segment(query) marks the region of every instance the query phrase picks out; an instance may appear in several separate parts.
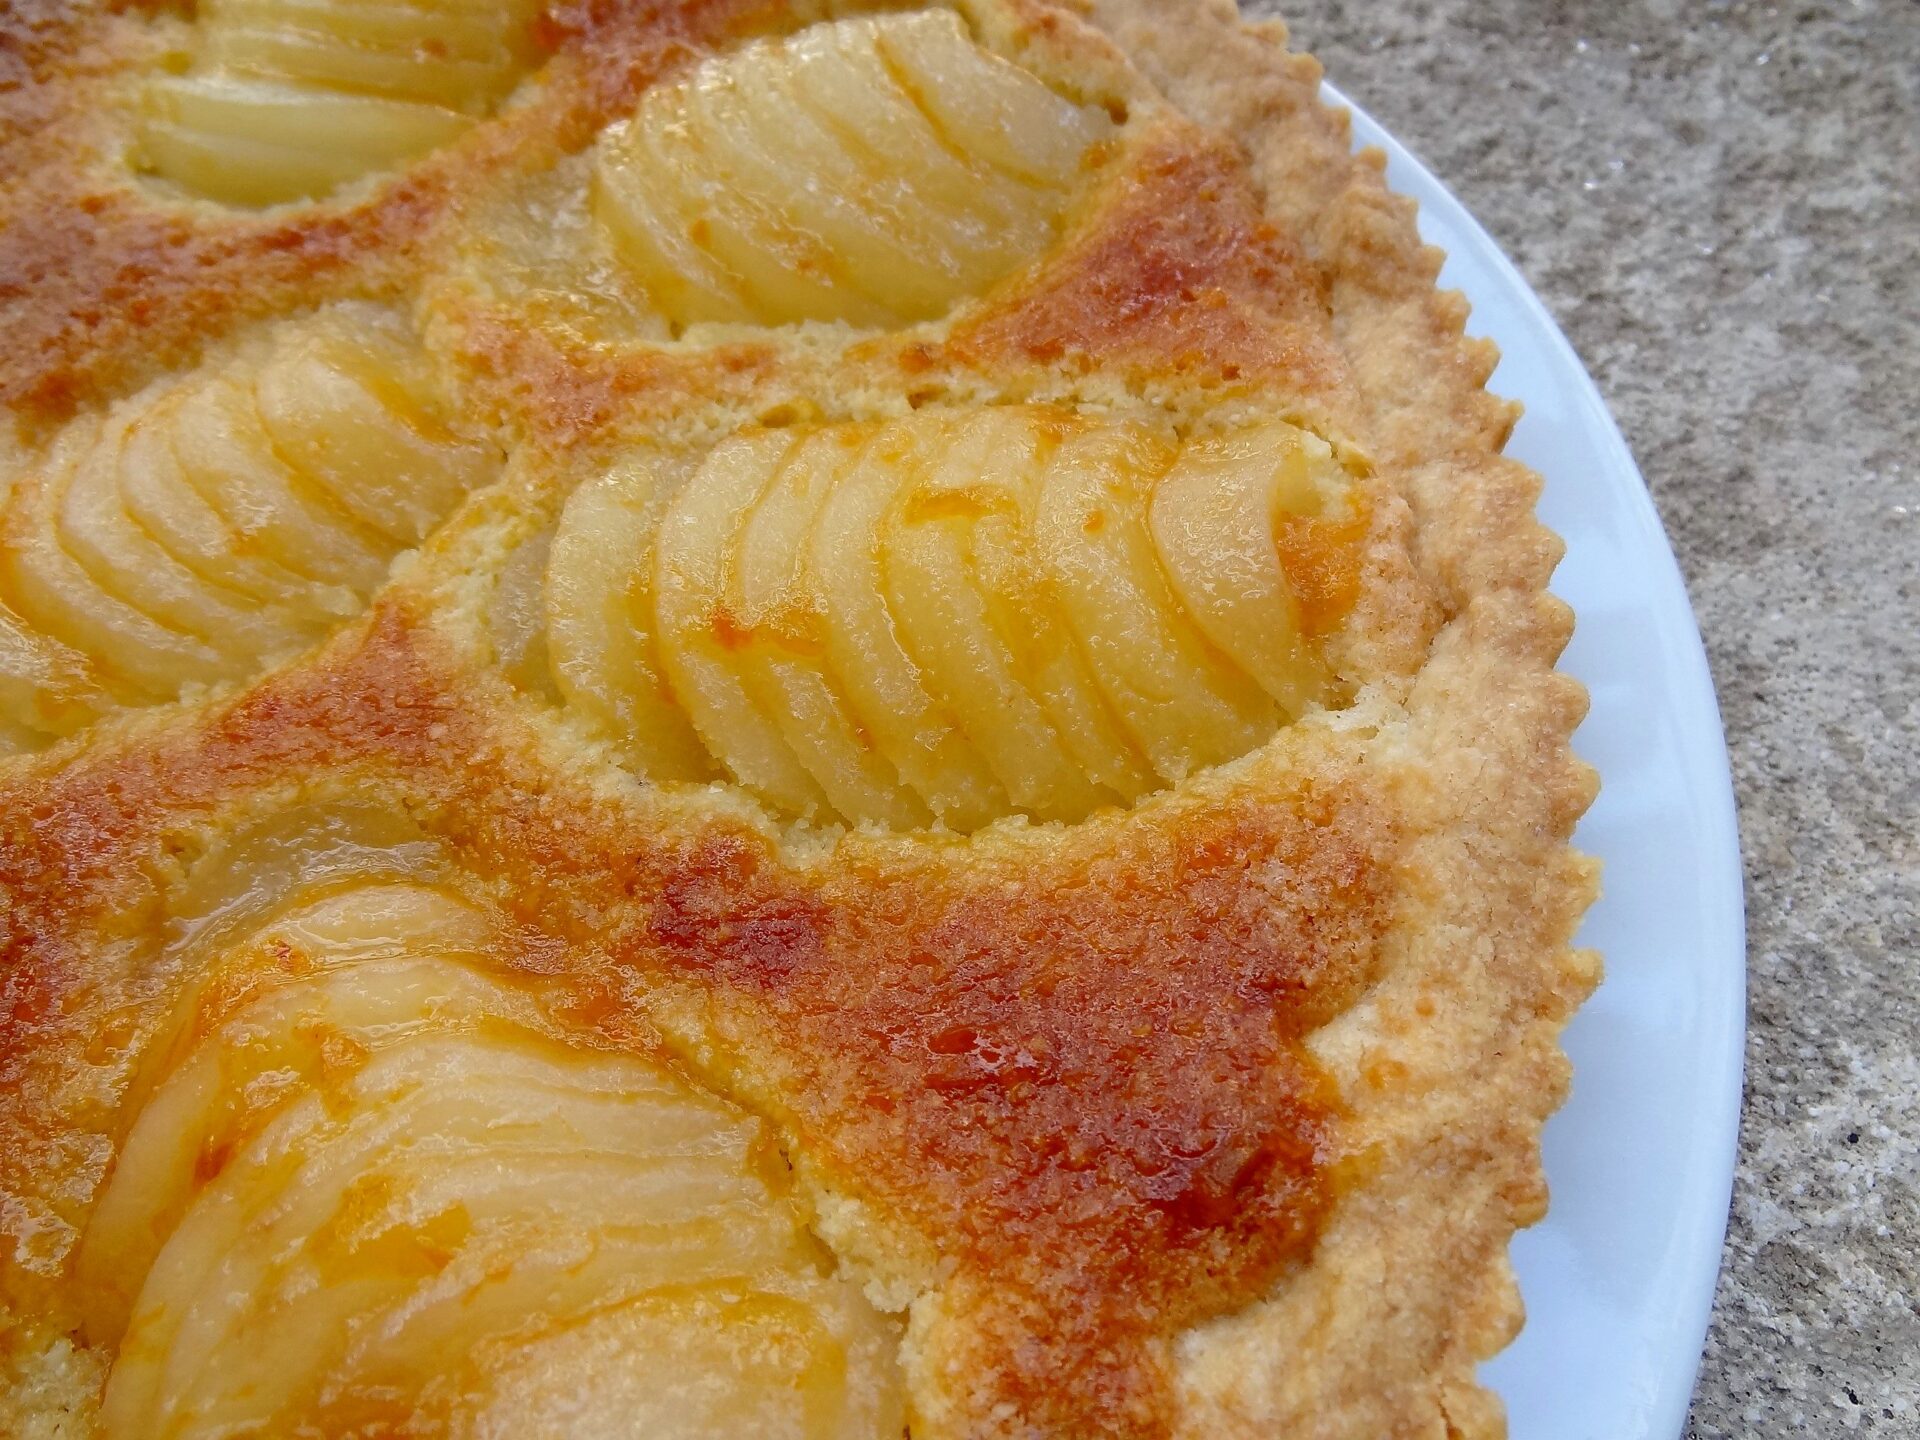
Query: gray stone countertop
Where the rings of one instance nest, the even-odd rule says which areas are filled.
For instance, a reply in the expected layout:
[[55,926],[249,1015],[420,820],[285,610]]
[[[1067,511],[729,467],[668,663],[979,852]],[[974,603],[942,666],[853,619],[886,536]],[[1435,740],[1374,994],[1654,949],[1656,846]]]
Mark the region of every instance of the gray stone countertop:
[[1692,1438],[1920,1434],[1920,945],[1920,623],[1920,4],[1913,0],[1819,0],[1773,4],[1664,0],[1281,0],[1295,35],[1341,87],[1426,160],[1494,235],[1555,313],[1601,386],[1639,460],[1685,571],[1719,688],[1741,815],[1750,934],[1746,1105],[1731,1228],[1689,1433]]

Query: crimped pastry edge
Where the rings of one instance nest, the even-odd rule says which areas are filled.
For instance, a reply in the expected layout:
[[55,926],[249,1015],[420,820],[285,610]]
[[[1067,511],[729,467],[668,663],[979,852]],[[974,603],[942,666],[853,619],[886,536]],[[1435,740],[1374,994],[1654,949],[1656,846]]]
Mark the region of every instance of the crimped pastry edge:
[[1346,1191],[1309,1265],[1248,1311],[1190,1331],[1180,1346],[1181,1434],[1494,1437],[1505,1434],[1504,1411],[1473,1370],[1512,1339],[1524,1315],[1506,1250],[1512,1232],[1546,1212],[1538,1137],[1570,1084],[1559,1032],[1599,978],[1598,957],[1569,947],[1578,920],[1597,893],[1597,867],[1567,843],[1597,784],[1569,743],[1587,705],[1584,689],[1553,667],[1571,632],[1571,611],[1545,589],[1563,546],[1533,515],[1540,478],[1499,454],[1518,410],[1483,388],[1498,356],[1490,343],[1465,334],[1466,301],[1434,286],[1443,256],[1418,238],[1414,202],[1387,190],[1380,151],[1352,152],[1348,114],[1320,102],[1318,62],[1288,50],[1281,22],[1244,23],[1230,0],[1091,0],[1086,11],[1185,112],[1241,140],[1275,219],[1301,237],[1330,278],[1334,327],[1361,388],[1365,444],[1400,485],[1418,520],[1417,559],[1449,615],[1410,697],[1402,746],[1432,783],[1409,803],[1432,822],[1416,842],[1386,969],[1369,997],[1314,1038],[1314,1050],[1340,1080],[1368,1180]]

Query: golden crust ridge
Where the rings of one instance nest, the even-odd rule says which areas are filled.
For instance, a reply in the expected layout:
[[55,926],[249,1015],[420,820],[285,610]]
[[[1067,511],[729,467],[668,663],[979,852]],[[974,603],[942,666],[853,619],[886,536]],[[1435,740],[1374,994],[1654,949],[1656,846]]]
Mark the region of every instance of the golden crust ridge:
[[[1595,888],[1592,867],[1566,849],[1566,837],[1593,794],[1593,773],[1572,757],[1567,742],[1586,708],[1580,687],[1551,670],[1571,630],[1571,613],[1544,591],[1561,544],[1531,517],[1538,477],[1498,455],[1515,411],[1481,389],[1491,369],[1491,346],[1464,337],[1465,304],[1432,288],[1440,257],[1414,233],[1412,203],[1385,190],[1381,156],[1350,158],[1346,118],[1320,104],[1316,64],[1281,52],[1285,31],[1242,29],[1228,4],[1193,4],[1187,26],[1161,25],[1161,8],[1125,0],[1102,0],[1093,11],[1191,111],[1243,138],[1272,203],[1285,208],[1332,277],[1334,321],[1363,399],[1362,442],[1402,477],[1420,535],[1415,551],[1452,614],[1408,703],[1412,715],[1516,713],[1473,740],[1457,722],[1429,738],[1431,770],[1459,773],[1471,754],[1485,772],[1518,779],[1519,814],[1495,814],[1473,794],[1445,796],[1449,828],[1434,827],[1414,862],[1429,876],[1426,903],[1412,907],[1420,929],[1462,920],[1446,899],[1487,884],[1487,860],[1469,854],[1470,837],[1497,843],[1515,873],[1537,877],[1491,930],[1528,959],[1500,977],[1516,1013],[1512,1032],[1464,1055],[1443,1043],[1475,996],[1445,1002],[1408,975],[1407,999],[1430,1024],[1422,1034],[1341,1037],[1352,1064],[1416,1066],[1430,1074],[1465,1065],[1483,1078],[1476,1100],[1494,1120],[1476,1124],[1463,1103],[1450,1139],[1476,1162],[1410,1156],[1396,1185],[1375,1180],[1349,1226],[1336,1220],[1327,1238],[1357,1282],[1394,1250],[1432,1255],[1394,1274],[1395,1308],[1424,1334],[1384,1327],[1370,1344],[1354,1333],[1369,1306],[1350,1282],[1344,1324],[1306,1329],[1305,1298],[1279,1297],[1268,1314],[1237,1319],[1194,1341],[1186,1353],[1193,1433],[1287,1424],[1309,1433],[1502,1433],[1498,1406],[1473,1383],[1473,1366],[1509,1340],[1521,1320],[1504,1253],[1508,1233],[1545,1210],[1536,1134],[1567,1086],[1557,1030],[1598,978],[1594,958],[1565,948]],[[1310,1397],[1259,1353],[1296,1355],[1287,1342],[1300,1336],[1356,1348],[1347,1391],[1357,1412],[1332,1423],[1309,1413]],[[1388,1130],[1417,1114],[1419,1102],[1381,1089],[1375,1123]],[[1417,940],[1387,974],[1424,968]],[[1407,1213],[1426,1215],[1424,1242],[1403,1229]],[[1514,792],[1492,785],[1500,804],[1514,804]],[[1477,877],[1463,890],[1443,881]]]

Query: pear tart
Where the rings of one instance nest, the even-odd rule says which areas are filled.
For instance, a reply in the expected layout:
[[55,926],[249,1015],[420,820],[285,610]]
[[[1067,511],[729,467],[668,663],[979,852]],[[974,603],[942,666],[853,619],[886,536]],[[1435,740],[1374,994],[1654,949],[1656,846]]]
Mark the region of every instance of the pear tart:
[[1558,1033],[1598,973],[1568,942],[1596,882],[1567,841],[1594,785],[1567,745],[1585,699],[1554,667],[1572,621],[1545,589],[1560,546],[1531,516],[1538,479],[1499,454],[1514,417],[1403,202],[1318,97],[1318,67],[1216,0],[960,0],[955,5],[724,0],[205,0],[186,8],[65,2],[0,15],[0,317],[0,985],[0,1433],[30,1437],[424,1436],[855,1437],[1498,1436],[1503,1419],[1474,1372],[1520,1325],[1506,1243],[1545,1209],[1538,1135],[1567,1084]]

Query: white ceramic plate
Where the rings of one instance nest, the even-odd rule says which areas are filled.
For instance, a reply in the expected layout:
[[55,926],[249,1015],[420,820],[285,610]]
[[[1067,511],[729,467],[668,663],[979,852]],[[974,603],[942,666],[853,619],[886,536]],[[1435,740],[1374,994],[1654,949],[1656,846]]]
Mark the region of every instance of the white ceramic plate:
[[1742,883],[1728,761],[1711,679],[1682,579],[1641,476],[1594,383],[1534,293],[1472,217],[1408,151],[1356,109],[1356,140],[1386,150],[1390,185],[1419,202],[1421,234],[1448,253],[1440,284],[1463,291],[1473,305],[1472,332],[1495,339],[1504,355],[1490,388],[1526,405],[1508,452],[1546,477],[1540,515],[1568,542],[1553,588],[1577,611],[1577,632],[1561,664],[1589,687],[1593,706],[1574,743],[1600,773],[1603,787],[1575,842],[1604,863],[1604,892],[1579,937],[1605,957],[1606,980],[1565,1033],[1574,1068],[1572,1099],[1545,1131],[1545,1162],[1553,1198],[1547,1219],[1512,1245],[1529,1318],[1518,1340],[1483,1372],[1508,1405],[1512,1440],[1674,1440],[1684,1426],[1723,1244],[1738,1126],[1744,1025],[1745,938]]

